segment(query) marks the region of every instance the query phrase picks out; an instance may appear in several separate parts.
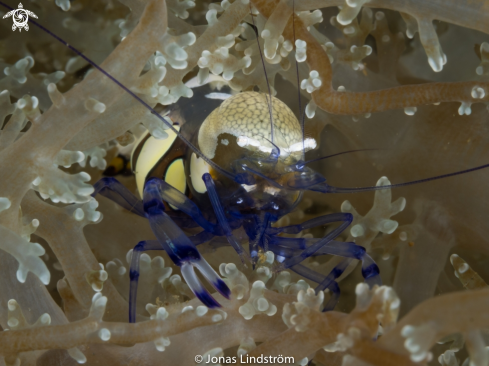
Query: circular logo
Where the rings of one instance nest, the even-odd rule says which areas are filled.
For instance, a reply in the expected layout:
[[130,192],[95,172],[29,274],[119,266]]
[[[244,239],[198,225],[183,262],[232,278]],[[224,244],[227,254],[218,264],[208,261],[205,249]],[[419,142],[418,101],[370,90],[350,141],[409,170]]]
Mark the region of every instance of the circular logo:
[[12,16],[14,24],[19,28],[24,28],[26,25],[28,21],[28,14],[26,10],[24,9],[16,9],[13,14]]
[[17,28],[20,32],[24,28],[27,32],[29,29],[28,21],[30,16],[36,18],[37,18],[37,15],[33,13],[33,12],[23,8],[23,6],[20,2],[17,9],[13,9],[9,12],[3,16],[3,19],[10,17],[13,19],[13,24],[12,29],[14,32]]

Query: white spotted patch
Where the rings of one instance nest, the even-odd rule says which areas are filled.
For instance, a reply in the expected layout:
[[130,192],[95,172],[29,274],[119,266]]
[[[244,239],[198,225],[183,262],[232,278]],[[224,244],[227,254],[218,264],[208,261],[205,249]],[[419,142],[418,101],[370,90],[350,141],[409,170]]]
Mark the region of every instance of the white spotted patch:
[[[250,141],[257,142],[243,147],[257,148],[265,152],[271,152],[273,147],[271,134],[270,111],[269,107],[270,97],[266,94],[254,92],[244,92],[236,95],[226,100],[206,118],[199,130],[198,141],[202,152],[209,158],[214,159],[219,135],[225,133],[241,138],[245,137]],[[273,96],[272,101],[274,136],[274,142],[285,155],[291,152],[291,146],[302,146],[302,131],[299,122],[288,106]],[[315,142],[306,144],[306,150],[316,146]]]

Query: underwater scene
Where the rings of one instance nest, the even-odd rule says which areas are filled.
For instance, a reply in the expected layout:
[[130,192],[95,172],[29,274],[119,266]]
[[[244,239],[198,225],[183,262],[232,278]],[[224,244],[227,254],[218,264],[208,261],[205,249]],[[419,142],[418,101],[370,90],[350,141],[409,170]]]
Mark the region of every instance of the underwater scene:
[[0,0],[0,366],[153,366],[234,365],[369,366],[489,366],[489,1],[481,0],[132,0]]

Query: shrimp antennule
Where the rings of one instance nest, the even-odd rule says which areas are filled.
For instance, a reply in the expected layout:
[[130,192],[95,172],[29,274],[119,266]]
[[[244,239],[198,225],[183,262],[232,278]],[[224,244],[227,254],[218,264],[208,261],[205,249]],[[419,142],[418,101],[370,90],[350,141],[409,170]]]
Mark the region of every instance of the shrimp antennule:
[[299,169],[304,166],[311,163],[342,155],[351,153],[367,151],[373,151],[384,150],[386,149],[376,148],[369,148],[367,149],[358,149],[345,151],[317,158],[309,160],[304,162],[300,162],[296,164],[297,168]]
[[402,187],[424,183],[456,176],[465,174],[484,169],[488,168],[489,164],[485,164],[479,166],[455,172],[422,179],[406,182],[388,185],[380,186],[354,187],[337,187],[328,185],[324,182],[307,188],[308,190],[326,193],[356,193],[360,192],[373,191],[385,189],[390,189]]
[[267,73],[265,64],[259,40],[258,29],[255,24],[255,21],[252,12],[252,5],[250,1],[250,12],[252,20],[253,25],[252,29],[254,30],[256,38],[258,48],[266,81],[267,86],[268,90],[268,96],[269,100],[267,99],[270,117],[271,137],[273,143],[274,140],[274,129],[273,118],[272,99],[272,95],[270,86]]

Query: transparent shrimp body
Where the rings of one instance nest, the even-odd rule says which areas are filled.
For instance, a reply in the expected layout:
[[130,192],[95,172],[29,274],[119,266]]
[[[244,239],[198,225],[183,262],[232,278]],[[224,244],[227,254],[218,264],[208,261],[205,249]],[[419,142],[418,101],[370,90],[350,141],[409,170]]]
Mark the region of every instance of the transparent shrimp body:
[[[313,138],[304,138],[300,123],[288,106],[278,99],[262,93],[243,92],[228,99],[212,112],[201,125],[198,134],[198,146],[203,153],[222,169],[233,174],[233,178],[210,166],[191,153],[188,180],[196,200],[202,200],[202,207],[210,199],[219,224],[228,240],[244,261],[249,258],[255,264],[260,251],[272,250],[281,263],[277,270],[289,268],[318,283],[318,290],[328,288],[335,294],[325,309],[333,308],[340,292],[334,279],[340,276],[353,259],[361,260],[363,274],[366,280],[372,284],[380,282],[376,265],[363,248],[353,243],[341,243],[333,241],[351,222],[352,216],[342,213],[321,216],[298,225],[279,228],[274,228],[271,224],[294,209],[302,195],[302,187],[321,189],[328,189],[324,178],[306,167],[303,160],[305,152],[316,147],[317,143]],[[300,263],[313,254],[334,254],[346,257],[329,276],[324,277],[309,270]],[[340,221],[339,226],[322,239],[286,239],[282,234],[296,234],[308,228]],[[249,257],[232,235],[231,228],[243,226],[249,238]]]

